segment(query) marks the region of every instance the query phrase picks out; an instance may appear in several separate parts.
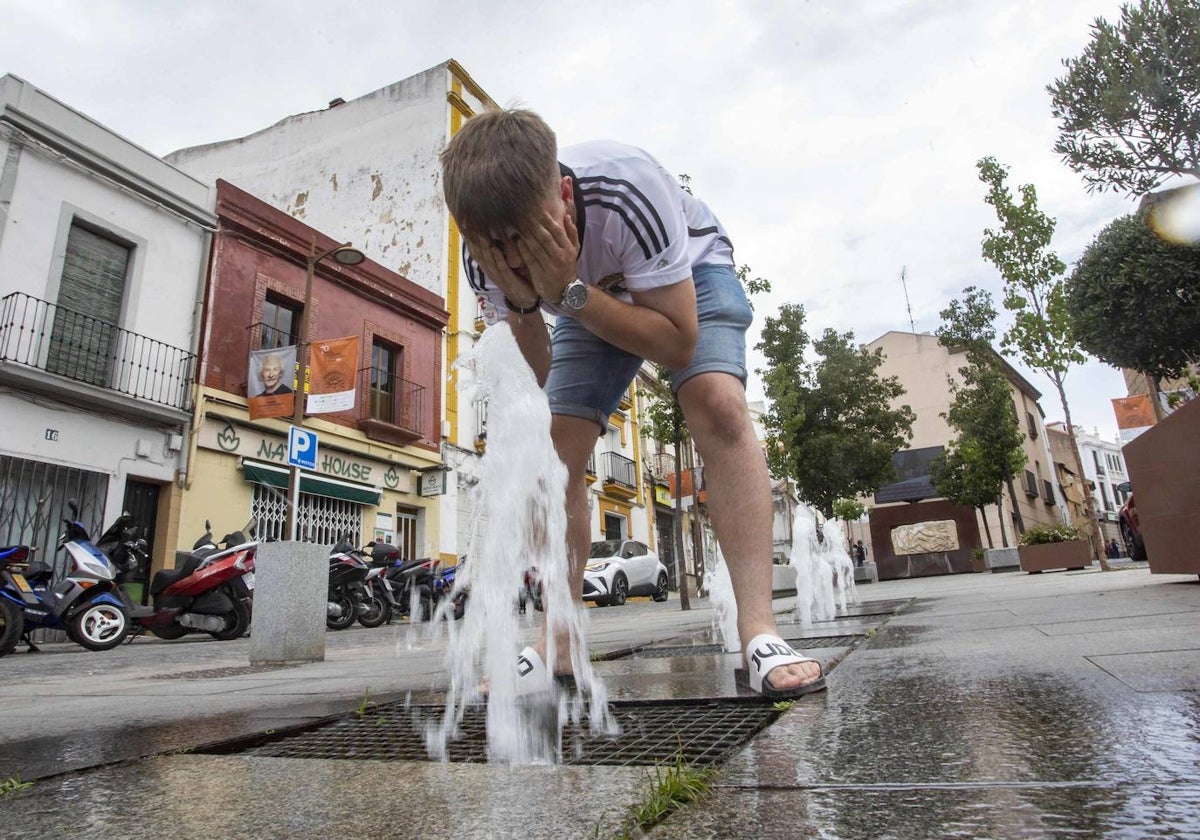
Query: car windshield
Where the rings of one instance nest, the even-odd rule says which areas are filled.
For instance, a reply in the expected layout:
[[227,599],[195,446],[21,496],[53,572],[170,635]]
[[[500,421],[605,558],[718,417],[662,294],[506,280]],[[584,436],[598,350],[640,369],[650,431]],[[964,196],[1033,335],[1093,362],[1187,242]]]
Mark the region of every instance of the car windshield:
[[590,558],[607,558],[617,555],[622,544],[622,540],[609,540],[605,541],[599,541],[591,543]]

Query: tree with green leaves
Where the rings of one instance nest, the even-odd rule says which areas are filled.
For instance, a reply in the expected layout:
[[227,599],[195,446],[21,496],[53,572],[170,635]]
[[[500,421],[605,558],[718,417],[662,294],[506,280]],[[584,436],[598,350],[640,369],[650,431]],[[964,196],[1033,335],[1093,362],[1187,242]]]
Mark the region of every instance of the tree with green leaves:
[[[1019,187],[1020,201],[1016,201],[1006,184],[1008,169],[989,156],[977,163],[980,179],[989,187],[985,201],[994,208],[1001,226],[999,230],[985,229],[982,244],[982,256],[998,268],[1003,280],[1003,306],[1013,314],[1013,324],[1002,336],[1002,349],[1049,378],[1059,397],[1078,476],[1084,474],[1065,389],[1065,379],[1070,369],[1086,359],[1071,331],[1062,276],[1067,266],[1050,248],[1056,222],[1038,208],[1036,188],[1030,183]],[[1084,500],[1092,537],[1092,549],[1102,568],[1108,569],[1092,493],[1084,492]]]
[[[943,322],[937,331],[939,343],[946,348],[964,350],[968,364],[959,368],[961,384],[950,376],[948,382],[953,398],[950,408],[943,416],[958,433],[945,452],[931,464],[931,475],[938,492],[953,502],[975,508],[981,514],[989,547],[994,547],[985,511],[987,505],[1002,507],[1002,486],[1007,485],[1019,533],[1025,531],[1012,479],[1026,462],[1020,425],[1013,406],[1009,379],[991,345],[995,337],[995,310],[988,292],[972,286],[964,289],[964,299],[954,301],[940,313]],[[1002,511],[1000,521],[1002,545],[1008,546]]]
[[892,456],[911,440],[911,427],[916,415],[907,405],[892,406],[905,392],[896,377],[880,377],[877,370],[883,362],[882,350],[872,352],[853,343],[853,332],[840,333],[828,328],[812,346],[818,358],[809,364],[802,363],[807,336],[803,329],[803,307],[784,306],[778,318],[767,318],[759,348],[771,364],[766,371],[760,370],[771,406],[767,416],[768,438],[768,461],[775,475],[793,478],[801,498],[819,510],[827,519],[833,518],[835,501],[870,493],[896,477]]
[[1073,333],[1085,350],[1113,367],[1128,368],[1144,373],[1152,384],[1154,409],[1162,410],[1157,397],[1161,380],[1179,377],[1192,365],[1200,362],[1200,247],[1168,242],[1151,229],[1147,211],[1115,219],[1097,235],[1075,266],[1067,282],[1067,304]]
[[843,498],[835,501],[832,509],[833,517],[846,523],[846,534],[848,549],[852,551],[853,545],[849,527],[849,523],[858,520],[866,511],[866,507],[859,499]]
[[1113,24],[1100,17],[1092,24],[1092,40],[1079,57],[1064,60],[1066,74],[1046,87],[1052,98],[1052,114],[1059,122],[1059,137],[1054,148],[1074,171],[1081,173],[1090,191],[1120,190],[1136,196],[1150,191],[1176,175],[1200,176],[1200,5],[1194,0],[1139,0],[1122,5],[1119,23]]

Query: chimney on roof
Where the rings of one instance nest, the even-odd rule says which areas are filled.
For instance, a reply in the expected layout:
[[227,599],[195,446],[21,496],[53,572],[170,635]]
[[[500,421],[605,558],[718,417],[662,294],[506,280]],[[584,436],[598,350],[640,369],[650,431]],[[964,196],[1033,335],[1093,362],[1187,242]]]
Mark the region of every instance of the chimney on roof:
[[328,104],[328,108],[331,109],[335,108],[341,105],[345,104],[345,99],[338,97],[331,100]]

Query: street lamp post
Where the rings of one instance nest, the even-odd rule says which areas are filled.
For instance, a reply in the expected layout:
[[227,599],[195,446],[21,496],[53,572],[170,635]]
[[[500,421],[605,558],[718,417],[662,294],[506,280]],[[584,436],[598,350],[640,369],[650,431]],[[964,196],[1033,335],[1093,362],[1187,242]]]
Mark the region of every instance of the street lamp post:
[[[296,356],[298,372],[298,381],[293,393],[294,403],[292,425],[303,427],[304,410],[307,393],[307,370],[313,282],[316,265],[325,258],[332,256],[334,261],[344,266],[358,265],[366,259],[365,255],[347,242],[318,253],[315,237],[307,261],[307,267],[303,308],[298,331]],[[291,465],[289,477],[288,534],[291,541],[299,539],[299,494],[301,471],[299,466]]]

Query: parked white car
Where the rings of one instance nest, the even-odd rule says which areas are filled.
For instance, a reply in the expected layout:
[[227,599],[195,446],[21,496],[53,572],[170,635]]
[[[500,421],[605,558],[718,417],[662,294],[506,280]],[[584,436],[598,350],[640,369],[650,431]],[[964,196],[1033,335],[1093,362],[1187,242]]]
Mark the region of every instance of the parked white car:
[[666,601],[668,596],[668,573],[665,567],[645,544],[632,540],[606,540],[592,543],[583,581],[583,599],[595,601],[597,606],[622,605],[628,596],[652,596],[655,601]]

